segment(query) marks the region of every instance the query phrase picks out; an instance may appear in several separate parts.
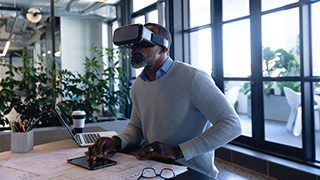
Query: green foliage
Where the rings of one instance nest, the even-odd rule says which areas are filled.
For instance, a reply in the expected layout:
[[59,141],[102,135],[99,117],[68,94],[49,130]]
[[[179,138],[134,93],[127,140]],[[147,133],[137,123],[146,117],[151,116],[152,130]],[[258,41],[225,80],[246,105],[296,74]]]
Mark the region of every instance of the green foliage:
[[[264,76],[268,77],[272,77],[295,76],[299,76],[300,74],[300,63],[298,59],[297,59],[292,51],[288,52],[281,48],[274,51],[271,50],[270,47],[267,47],[263,49],[263,57],[265,65]],[[284,87],[288,87],[296,91],[301,91],[300,87],[300,82],[282,81],[278,81],[280,82],[276,82],[276,84],[280,89],[282,93],[284,93],[283,89]],[[271,94],[271,91],[273,87],[274,82],[266,81],[264,84],[264,94],[267,96]],[[246,95],[250,95],[251,90],[250,83],[245,83],[241,90]]]
[[[55,84],[55,71],[53,68],[53,62],[49,59],[45,60],[40,57],[38,62],[34,63],[32,61],[32,57],[27,55],[27,48],[24,48],[21,54],[14,53],[23,60],[23,66],[15,66],[7,64],[0,64],[7,68],[6,77],[2,79],[0,84],[1,90],[0,97],[1,101],[0,112],[0,124],[8,123],[8,119],[4,116],[10,113],[14,109],[22,120],[27,119],[33,119],[37,121],[37,123],[41,122],[42,125],[55,125],[60,124],[59,122],[54,120],[55,116],[50,110],[55,105],[55,96],[58,92],[59,87]],[[51,63],[51,68],[47,68],[46,63]]]
[[[32,62],[32,57],[27,55],[27,48],[24,48],[21,54],[15,54],[23,60],[23,66],[15,66],[4,63],[0,65],[7,68],[6,77],[0,80],[0,125],[4,125],[10,123],[5,116],[9,114],[14,109],[22,119],[33,119],[37,121],[36,125],[47,126],[56,126],[61,124],[52,110],[56,103],[56,99],[60,99],[59,103],[65,115],[71,118],[71,112],[75,110],[82,110],[86,111],[86,118],[88,122],[96,122],[96,118],[93,114],[108,114],[109,116],[118,117],[117,109],[124,110],[126,104],[132,101],[128,95],[128,86],[125,79],[127,74],[125,69],[118,67],[120,58],[126,58],[124,51],[114,51],[107,49],[102,49],[92,45],[91,51],[95,55],[91,58],[86,57],[84,62],[85,74],[73,73],[67,70],[55,70],[55,63],[50,59],[44,59],[38,56],[38,62]],[[105,66],[100,59],[106,57],[109,66]],[[103,106],[106,112],[99,111]]]
[[[121,50],[115,52],[107,48],[103,49],[99,48],[96,46],[92,45],[91,50],[93,53],[93,57],[91,58],[86,57],[84,65],[85,67],[85,74],[74,74],[66,70],[61,71],[61,79],[64,100],[60,104],[66,112],[70,112],[76,110],[84,110],[86,113],[86,120],[89,122],[96,122],[97,120],[93,113],[117,118],[118,116],[116,107],[119,107],[121,112],[125,107],[125,103],[130,102],[131,100],[127,93],[128,89],[128,86],[125,79],[127,72],[124,68],[118,67],[120,58],[126,58],[125,52]],[[108,64],[104,67],[108,67],[103,70],[104,64],[101,63],[101,58],[105,58],[107,58]],[[106,109],[106,112],[101,112],[101,108]],[[71,117],[71,113],[67,113],[66,114]]]

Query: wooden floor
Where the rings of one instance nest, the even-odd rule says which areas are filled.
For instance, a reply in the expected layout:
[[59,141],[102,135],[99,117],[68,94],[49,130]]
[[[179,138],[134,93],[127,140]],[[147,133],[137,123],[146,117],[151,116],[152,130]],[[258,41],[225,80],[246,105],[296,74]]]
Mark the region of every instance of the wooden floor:
[[251,170],[232,163],[226,161],[218,158],[215,158],[215,164],[219,171],[218,180],[276,180],[263,174],[261,174]]

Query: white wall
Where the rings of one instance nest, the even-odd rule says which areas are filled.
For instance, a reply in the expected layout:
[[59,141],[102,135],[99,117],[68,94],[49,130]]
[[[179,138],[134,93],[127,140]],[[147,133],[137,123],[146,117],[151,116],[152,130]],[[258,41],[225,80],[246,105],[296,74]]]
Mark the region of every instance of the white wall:
[[101,18],[71,17],[63,17],[63,15],[60,19],[61,33],[61,65],[62,69],[67,69],[73,73],[77,72],[84,73],[84,67],[83,65],[85,57],[90,57],[90,49],[92,42],[99,47],[103,46],[102,45],[103,39],[103,33],[107,33],[102,30],[103,23],[101,22]]

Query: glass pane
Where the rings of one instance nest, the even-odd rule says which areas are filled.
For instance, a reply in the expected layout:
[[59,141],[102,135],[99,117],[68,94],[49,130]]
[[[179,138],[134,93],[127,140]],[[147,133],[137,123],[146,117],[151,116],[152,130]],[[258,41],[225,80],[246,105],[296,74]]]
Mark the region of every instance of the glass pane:
[[133,0],[133,12],[135,12],[154,3],[158,1],[156,0]]
[[224,91],[226,96],[235,109],[237,113],[240,118],[242,127],[242,135],[250,137],[252,137],[252,130],[251,109],[251,102],[250,93],[251,91],[250,82],[246,81],[225,81],[224,84]]
[[157,23],[158,25],[158,10],[154,10],[156,11],[153,11],[149,13],[148,14],[148,22]]
[[262,16],[262,34],[263,56],[263,75],[266,77],[296,76],[300,76],[300,55],[299,46],[300,48],[299,39],[299,12],[298,8],[294,8],[294,9],[283,11]]
[[[10,69],[4,66],[0,65],[0,81],[2,77],[3,78],[7,77],[7,76],[6,72]],[[0,59],[0,63],[4,65],[7,64],[9,64],[10,60],[9,57],[1,57]]]
[[315,102],[314,111],[315,133],[315,141],[316,151],[316,160],[319,161],[320,161],[320,82],[315,82],[314,85],[314,98]]
[[[250,19],[240,21],[223,25],[223,57],[224,77],[247,77],[251,75],[251,53],[250,48],[251,50],[250,39]],[[237,29],[237,31],[234,30]]]
[[283,7],[282,6],[297,2],[299,1],[297,0],[261,0],[262,11],[264,11],[279,7]]
[[201,2],[200,4],[198,0],[190,0],[190,28],[203,25],[210,24],[211,20],[210,22],[210,0],[201,0]]
[[301,132],[302,128],[301,124],[302,116],[301,103],[300,82],[291,82],[287,81],[279,82],[271,81],[269,82],[264,82],[264,112],[265,134],[265,140],[276,143],[282,144],[299,148],[302,148],[302,137]]
[[320,51],[318,50],[320,47],[320,2],[312,4],[312,44],[312,50],[313,68],[313,76],[320,76]]
[[141,15],[143,16],[139,16],[137,17],[132,19],[132,21],[135,25],[136,23],[145,24],[145,15]]
[[198,67],[203,70],[210,75],[211,75],[212,65],[212,55],[211,36],[211,28],[206,28],[208,29],[204,29],[191,33],[190,34],[190,49],[192,49],[192,51],[190,51],[191,60],[191,64]]
[[[119,23],[118,22],[114,22],[113,24],[112,22],[112,32],[113,32],[119,27]],[[114,49],[118,47],[113,43],[112,42],[112,48]],[[105,59],[106,61],[106,58]]]
[[223,21],[224,21],[240,17],[246,16],[250,14],[249,9],[249,0],[235,0],[237,1],[231,0],[223,0]]

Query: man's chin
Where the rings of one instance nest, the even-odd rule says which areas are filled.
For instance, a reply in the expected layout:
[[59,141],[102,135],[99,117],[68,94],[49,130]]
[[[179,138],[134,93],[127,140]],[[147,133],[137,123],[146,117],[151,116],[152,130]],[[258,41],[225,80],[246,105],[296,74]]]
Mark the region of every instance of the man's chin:
[[146,66],[146,63],[142,62],[139,62],[138,60],[138,62],[132,59],[131,60],[131,66],[136,69],[142,68]]

